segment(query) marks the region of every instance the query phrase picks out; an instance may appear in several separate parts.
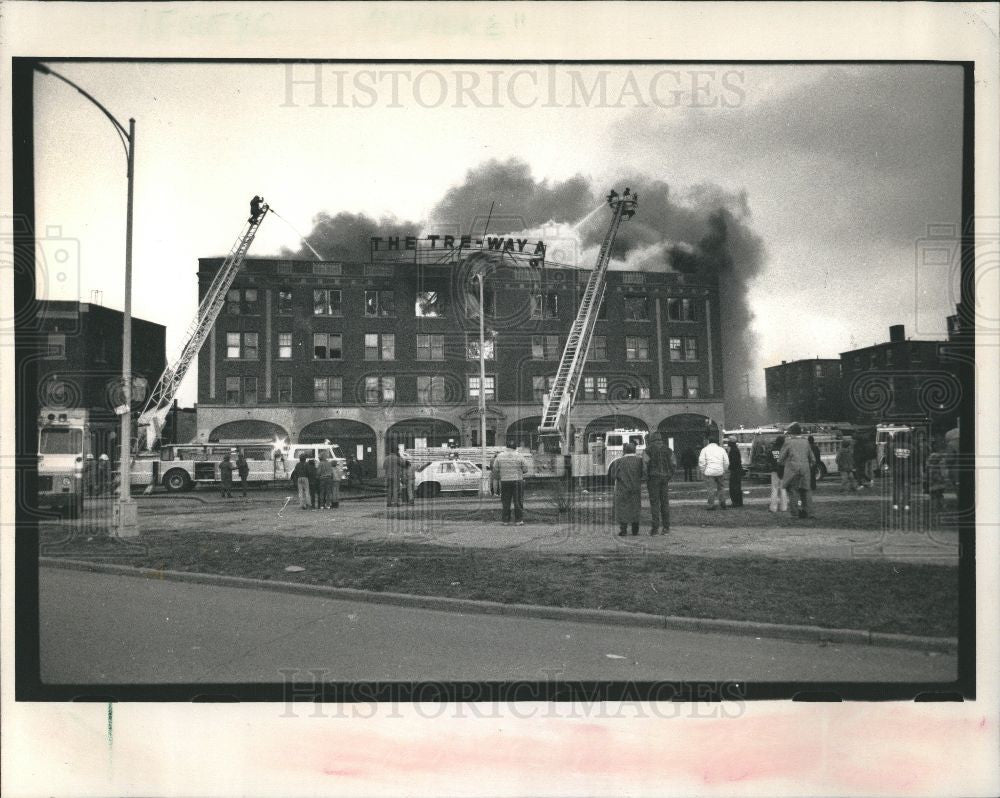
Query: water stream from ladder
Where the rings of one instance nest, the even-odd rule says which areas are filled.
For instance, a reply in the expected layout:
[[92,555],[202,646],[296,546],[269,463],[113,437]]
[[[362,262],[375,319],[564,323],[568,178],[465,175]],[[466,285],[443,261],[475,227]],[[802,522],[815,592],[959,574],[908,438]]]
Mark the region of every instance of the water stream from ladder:
[[577,222],[572,225],[572,229],[578,230],[601,210],[608,203],[602,202],[596,206],[596,207]]
[[269,208],[270,212],[287,224],[299,237],[302,242],[315,256],[320,261],[325,260],[309,243],[304,235],[289,221],[276,212],[273,208]]

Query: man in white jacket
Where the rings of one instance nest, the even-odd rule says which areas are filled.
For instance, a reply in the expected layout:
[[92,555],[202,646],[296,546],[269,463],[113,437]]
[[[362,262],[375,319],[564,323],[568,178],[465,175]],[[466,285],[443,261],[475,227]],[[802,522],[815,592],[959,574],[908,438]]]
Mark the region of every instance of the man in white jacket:
[[725,509],[725,489],[729,467],[729,456],[725,449],[718,445],[716,441],[709,439],[708,443],[701,451],[699,457],[699,467],[705,481],[707,492],[708,510],[714,510],[717,498],[720,509]]

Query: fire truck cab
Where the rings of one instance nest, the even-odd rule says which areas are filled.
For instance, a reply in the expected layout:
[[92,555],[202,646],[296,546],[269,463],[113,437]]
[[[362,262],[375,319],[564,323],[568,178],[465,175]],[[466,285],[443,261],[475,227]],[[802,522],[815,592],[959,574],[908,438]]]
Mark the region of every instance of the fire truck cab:
[[38,507],[46,509],[58,509],[73,519],[82,515],[84,491],[84,461],[90,447],[90,439],[87,410],[43,409],[39,419],[38,466]]

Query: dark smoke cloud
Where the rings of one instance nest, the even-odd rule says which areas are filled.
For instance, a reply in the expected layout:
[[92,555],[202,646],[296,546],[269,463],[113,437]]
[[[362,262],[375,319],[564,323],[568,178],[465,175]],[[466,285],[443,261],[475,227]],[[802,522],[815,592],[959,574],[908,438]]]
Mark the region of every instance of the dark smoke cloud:
[[450,189],[431,212],[429,225],[454,225],[463,233],[474,234],[481,232],[493,202],[494,208],[489,230],[493,232],[510,232],[538,226],[550,221],[572,223],[582,218],[600,202],[587,179],[578,175],[561,182],[535,181],[528,164],[516,158],[503,162],[491,160],[468,171],[462,184]]
[[[387,217],[377,220],[364,214],[341,212],[332,216],[324,211],[314,216],[312,229],[305,239],[324,259],[364,262],[370,258],[370,238],[376,236],[397,236],[418,235],[421,227],[418,223]],[[315,256],[304,244],[297,252],[282,247],[281,256],[313,260]]]
[[[666,182],[641,176],[632,176],[618,182],[620,187],[626,185],[639,194],[639,209],[636,215],[619,230],[612,256],[623,261],[635,249],[663,244],[663,259],[644,263],[643,270],[677,271],[718,280],[722,320],[723,373],[727,422],[749,424],[764,421],[759,403],[746,396],[745,376],[756,371],[756,338],[752,330],[753,312],[749,299],[750,284],[762,272],[766,255],[763,240],[751,229],[749,204],[745,192],[733,193],[711,184],[703,184],[686,191],[680,196],[673,196]],[[587,225],[585,232],[585,246],[599,245],[606,231],[606,214]]]
[[746,395],[745,378],[755,370],[756,338],[751,327],[754,316],[749,300],[750,283],[763,268],[765,254],[762,240],[729,208],[722,206],[710,211],[706,220],[708,231],[692,248],[674,246],[669,249],[670,264],[678,271],[712,277],[718,280],[721,310],[724,384],[726,391],[726,416],[730,423],[754,424],[764,421],[760,404]]
[[[549,222],[575,224],[595,209],[612,186],[620,191],[626,186],[639,193],[639,212],[621,228],[611,257],[625,262],[630,253],[648,248],[659,256],[641,261],[643,270],[683,272],[719,280],[724,378],[727,423],[757,423],[760,404],[746,396],[744,376],[755,371],[755,341],[751,326],[753,314],[748,297],[750,283],[762,270],[765,260],[763,241],[750,227],[750,210],[745,193],[733,193],[711,184],[698,185],[676,196],[665,181],[644,175],[625,176],[613,185],[597,187],[580,175],[561,181],[535,180],[527,163],[514,159],[503,162],[492,160],[468,171],[463,183],[448,190],[423,224],[389,218],[378,221],[362,214],[319,214],[307,239],[326,259],[367,260],[369,236],[419,235],[421,230],[455,229],[463,233],[479,233],[494,202],[490,232],[511,232],[542,226]],[[597,213],[579,229],[585,248],[599,246],[606,232],[608,214]],[[312,258],[305,247],[296,256]]]

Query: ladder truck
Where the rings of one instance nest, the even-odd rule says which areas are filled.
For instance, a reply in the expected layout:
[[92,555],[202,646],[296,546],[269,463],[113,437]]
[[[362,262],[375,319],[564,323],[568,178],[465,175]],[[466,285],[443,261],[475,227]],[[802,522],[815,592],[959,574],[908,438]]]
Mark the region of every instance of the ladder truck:
[[176,359],[168,365],[152,390],[146,403],[138,418],[139,434],[134,441],[132,454],[134,460],[144,437],[146,450],[152,450],[158,442],[166,419],[180,386],[193,362],[210,333],[226,300],[227,295],[244,261],[248,251],[263,220],[270,209],[265,203],[249,219],[215,276],[186,332],[184,346]]
[[[622,221],[630,219],[636,212],[638,196],[627,187],[621,195],[613,190],[607,195],[607,201],[614,214],[600,250],[596,265],[589,279],[576,317],[566,341],[556,376],[544,402],[539,434],[542,443],[541,450],[553,450],[557,443],[568,466],[570,462],[570,413],[583,372],[606,287],[606,277],[613,245]],[[570,476],[572,469],[567,467],[565,476]]]

